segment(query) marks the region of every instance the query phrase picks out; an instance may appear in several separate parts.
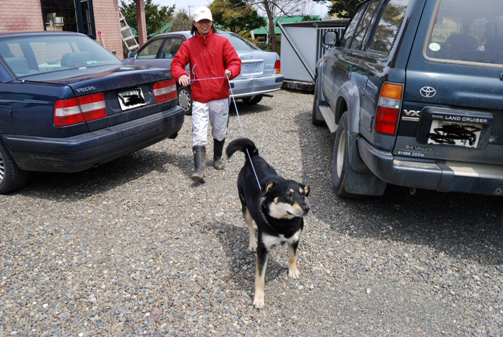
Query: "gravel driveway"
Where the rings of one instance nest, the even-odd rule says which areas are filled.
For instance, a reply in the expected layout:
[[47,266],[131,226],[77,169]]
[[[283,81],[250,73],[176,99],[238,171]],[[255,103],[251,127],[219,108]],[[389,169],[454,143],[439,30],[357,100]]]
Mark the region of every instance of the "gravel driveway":
[[[333,138],[327,129],[311,126],[312,95],[281,90],[252,108],[238,103],[245,135],[255,141],[260,152],[281,175],[308,184],[312,190],[308,200],[311,207],[299,247],[298,264],[301,275],[296,281],[287,277],[287,246],[278,246],[270,257],[266,275],[265,295],[266,307],[259,311],[252,306],[255,266],[255,255],[247,251],[247,230],[242,218],[236,187],[237,174],[244,161],[244,155],[237,153],[227,162],[224,172],[206,167],[206,184],[193,183],[189,178],[193,165],[190,143],[190,116],[177,139],[165,141],[101,167],[78,174],[34,173],[27,187],[15,194],[0,197],[0,336],[315,336],[503,336],[503,238],[501,198],[420,191],[412,197],[407,189],[389,186],[384,197],[349,200],[337,198],[332,190],[330,174]],[[241,136],[236,114],[231,114],[229,140]],[[211,142],[207,158],[213,157]]]

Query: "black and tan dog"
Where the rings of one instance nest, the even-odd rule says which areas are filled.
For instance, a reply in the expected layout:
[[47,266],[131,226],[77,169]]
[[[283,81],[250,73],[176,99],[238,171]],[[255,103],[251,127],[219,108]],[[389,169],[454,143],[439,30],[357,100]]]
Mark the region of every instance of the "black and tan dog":
[[[245,155],[245,163],[238,176],[238,187],[239,197],[242,204],[242,213],[249,230],[249,250],[256,250],[257,257],[256,262],[255,291],[253,304],[258,308],[262,308],[264,304],[264,279],[268,256],[268,252],[277,245],[287,243],[289,252],[289,277],[296,278],[300,275],[296,265],[296,253],[301,232],[303,228],[303,216],[307,215],[309,208],[305,200],[309,193],[309,187],[292,180],[287,180],[281,177],[277,173],[258,153],[256,146],[250,139],[240,138],[231,142],[226,149],[226,153],[229,158],[237,151],[242,151]],[[256,242],[254,222],[258,230],[258,238]]]

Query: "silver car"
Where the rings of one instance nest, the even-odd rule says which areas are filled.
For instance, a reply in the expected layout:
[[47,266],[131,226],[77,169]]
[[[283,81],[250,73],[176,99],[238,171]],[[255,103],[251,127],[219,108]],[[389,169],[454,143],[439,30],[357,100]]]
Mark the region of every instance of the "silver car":
[[[231,89],[234,98],[238,98],[248,104],[256,104],[260,102],[264,94],[280,90],[285,77],[280,74],[280,60],[279,55],[275,52],[267,52],[263,51],[247,40],[234,33],[218,31],[218,35],[225,37],[231,42],[242,62],[242,66],[240,75],[231,81]],[[173,57],[176,53],[183,42],[192,36],[190,31],[181,31],[161,34],[155,36],[142,46],[139,49],[136,53],[130,53],[127,58],[123,62],[129,65],[136,65],[169,68]],[[192,102],[190,96],[190,87],[186,87],[177,85],[178,99],[179,104],[184,110],[186,115],[190,115],[192,110]]]

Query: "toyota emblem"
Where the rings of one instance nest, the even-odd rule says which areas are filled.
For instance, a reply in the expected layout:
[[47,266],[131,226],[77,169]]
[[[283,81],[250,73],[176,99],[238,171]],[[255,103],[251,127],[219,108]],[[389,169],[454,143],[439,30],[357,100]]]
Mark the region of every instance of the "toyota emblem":
[[422,97],[429,98],[433,97],[436,95],[436,91],[433,87],[427,86],[420,88],[420,93]]

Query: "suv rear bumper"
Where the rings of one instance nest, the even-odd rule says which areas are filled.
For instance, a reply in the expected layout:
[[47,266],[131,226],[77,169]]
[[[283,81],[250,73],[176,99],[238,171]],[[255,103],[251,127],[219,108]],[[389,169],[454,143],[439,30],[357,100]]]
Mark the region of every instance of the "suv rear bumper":
[[177,106],[168,110],[102,129],[67,138],[55,138],[23,136],[4,134],[2,138],[20,169],[28,171],[63,172],[79,172],[110,161],[139,150],[170,137],[174,137],[182,127],[184,120],[184,112],[181,107]]
[[395,185],[439,191],[440,192],[458,192],[473,193],[491,195],[503,195],[503,166],[478,164],[473,164],[465,165],[459,162],[437,162],[413,161],[406,157],[400,157],[394,156],[389,152],[378,150],[365,140],[359,137],[358,142],[359,154],[370,170],[379,178],[388,183]]

